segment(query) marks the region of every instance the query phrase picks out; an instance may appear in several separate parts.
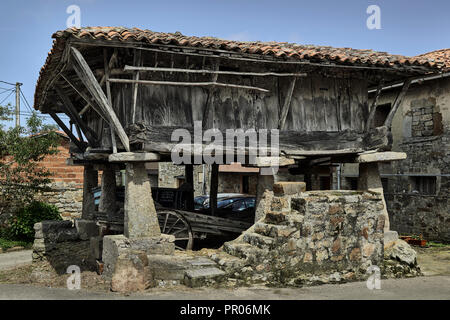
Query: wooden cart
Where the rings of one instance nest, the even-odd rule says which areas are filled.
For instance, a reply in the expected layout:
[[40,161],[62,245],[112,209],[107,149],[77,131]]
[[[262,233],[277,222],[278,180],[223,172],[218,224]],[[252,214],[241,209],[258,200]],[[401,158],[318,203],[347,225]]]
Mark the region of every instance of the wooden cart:
[[[177,249],[182,250],[192,250],[195,240],[201,240],[213,237],[233,238],[237,236],[250,227],[252,223],[188,211],[184,210],[186,194],[184,190],[165,188],[152,188],[152,192],[156,207],[161,233],[175,236],[175,244]],[[112,232],[117,233],[123,232],[124,216],[122,208],[118,213],[111,215],[96,211],[95,218],[97,223]],[[100,188],[93,189],[95,202],[98,201],[101,192]],[[118,189],[117,194],[117,198],[120,203],[123,198],[123,189]]]

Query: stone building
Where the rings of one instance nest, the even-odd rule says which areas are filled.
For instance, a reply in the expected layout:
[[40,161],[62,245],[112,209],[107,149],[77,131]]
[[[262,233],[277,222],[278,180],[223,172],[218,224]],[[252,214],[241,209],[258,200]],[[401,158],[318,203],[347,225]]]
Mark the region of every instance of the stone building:
[[[421,78],[413,82],[393,119],[392,133],[393,137],[393,150],[405,152],[408,159],[379,166],[390,218],[391,228],[403,234],[422,235],[425,239],[449,242],[450,238],[450,85],[450,49],[443,49],[418,56],[444,62],[447,69],[440,75]],[[378,99],[378,104],[375,122],[382,123],[389,112],[401,87],[397,86],[391,86],[383,89],[382,93]],[[342,170],[342,187],[348,189],[355,189],[358,174],[358,167],[347,163]]]

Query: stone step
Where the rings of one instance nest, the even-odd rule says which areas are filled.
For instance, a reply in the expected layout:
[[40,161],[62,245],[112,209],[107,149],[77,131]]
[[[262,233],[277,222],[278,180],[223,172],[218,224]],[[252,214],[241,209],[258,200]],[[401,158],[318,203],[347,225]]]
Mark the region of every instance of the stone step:
[[267,236],[256,233],[245,233],[243,239],[246,242],[259,248],[264,249],[272,249],[274,245],[275,241],[276,240],[272,238]]
[[291,227],[290,225],[278,225],[261,222],[259,222],[255,224],[254,228],[254,232],[263,236],[269,237],[272,238],[281,238],[279,237],[287,238],[291,236],[291,235],[299,230],[295,227]]
[[153,255],[148,255],[149,267],[153,273],[155,280],[176,280],[180,281],[184,280],[185,275],[186,271],[203,269],[218,266],[215,262],[205,257],[196,257],[185,255],[178,256],[176,255],[159,255],[151,254]]
[[234,243],[228,242],[224,244],[223,249],[226,253],[237,257],[246,260],[246,262],[256,262],[257,260],[267,258],[269,250],[259,248],[248,243]]
[[290,226],[298,228],[301,228],[302,222],[303,224],[304,216],[300,214],[289,212],[268,212],[265,217],[264,222],[264,223],[268,224],[284,226]]
[[207,267],[209,268],[194,269],[186,271],[184,277],[184,284],[189,287],[194,288],[216,284],[222,282],[226,280],[225,272],[215,267]]

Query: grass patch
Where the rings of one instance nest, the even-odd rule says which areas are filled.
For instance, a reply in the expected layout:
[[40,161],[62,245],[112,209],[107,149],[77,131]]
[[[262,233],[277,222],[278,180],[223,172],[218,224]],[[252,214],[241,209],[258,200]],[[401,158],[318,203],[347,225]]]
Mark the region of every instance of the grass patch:
[[441,243],[437,242],[428,241],[427,244],[428,246],[433,247],[443,248],[446,247],[450,247],[450,244]]
[[2,238],[0,238],[0,248],[4,250],[5,251],[8,249],[13,248],[11,247],[21,246],[28,249],[32,247],[32,243],[31,242],[21,241],[17,241],[9,240]]

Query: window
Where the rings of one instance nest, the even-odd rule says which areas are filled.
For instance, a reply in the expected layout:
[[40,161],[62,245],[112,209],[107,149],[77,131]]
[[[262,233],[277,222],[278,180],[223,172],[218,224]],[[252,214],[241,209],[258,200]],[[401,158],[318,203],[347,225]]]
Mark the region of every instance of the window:
[[412,184],[411,188],[412,188],[411,192],[414,193],[424,194],[429,195],[434,195],[436,192],[436,177],[432,176],[433,177],[423,176],[415,176],[417,177],[412,177]]
[[232,210],[233,212],[237,212],[244,211],[246,209],[246,205],[244,200],[238,200],[240,201],[235,201],[232,205]]

